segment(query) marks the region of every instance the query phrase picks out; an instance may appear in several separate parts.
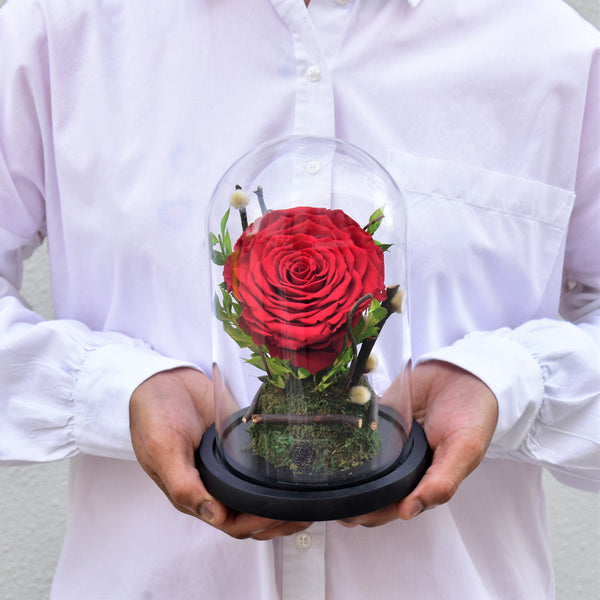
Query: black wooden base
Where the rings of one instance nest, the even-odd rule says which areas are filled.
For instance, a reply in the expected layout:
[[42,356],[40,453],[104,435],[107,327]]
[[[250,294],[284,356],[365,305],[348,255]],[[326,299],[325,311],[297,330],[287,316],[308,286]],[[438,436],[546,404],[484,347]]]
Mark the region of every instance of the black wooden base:
[[[414,489],[431,463],[431,453],[423,430],[417,422],[413,421],[410,434],[396,462],[362,480],[353,480],[346,485],[340,483],[332,487],[325,485],[313,486],[304,484],[280,486],[260,477],[254,478],[231,467],[222,457],[218,447],[214,425],[205,433],[200,446],[196,453],[196,464],[204,484],[213,496],[234,510],[274,519],[294,521],[321,521],[345,519],[378,510],[402,499]],[[382,406],[381,421],[390,421],[389,410]],[[242,427],[241,417],[235,419],[233,427]]]

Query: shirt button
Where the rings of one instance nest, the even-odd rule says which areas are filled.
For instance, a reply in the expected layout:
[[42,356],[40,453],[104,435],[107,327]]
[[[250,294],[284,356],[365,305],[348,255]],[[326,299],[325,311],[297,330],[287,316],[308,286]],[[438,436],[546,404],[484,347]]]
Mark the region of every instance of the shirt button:
[[348,0],[335,0],[335,3],[339,5],[346,5],[348,2]]
[[317,65],[309,65],[306,71],[306,75],[309,80],[315,82],[321,79],[321,68]]
[[306,163],[306,170],[309,174],[313,175],[317,174],[320,170],[321,166],[320,162],[316,160],[313,160]]
[[311,535],[305,532],[303,532],[296,535],[295,541],[296,547],[300,550],[306,551],[311,548],[312,543],[312,539]]

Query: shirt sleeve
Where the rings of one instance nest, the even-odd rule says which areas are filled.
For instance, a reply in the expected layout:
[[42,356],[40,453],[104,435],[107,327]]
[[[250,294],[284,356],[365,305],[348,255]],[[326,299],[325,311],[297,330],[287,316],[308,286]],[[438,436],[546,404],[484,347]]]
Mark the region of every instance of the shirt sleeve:
[[575,203],[567,235],[564,269],[564,285],[560,306],[561,319],[537,319],[513,329],[471,333],[451,346],[432,352],[419,360],[439,359],[455,364],[473,373],[485,382],[496,395],[499,408],[498,424],[488,453],[489,457],[507,457],[539,464],[547,468],[562,482],[583,489],[600,491],[600,197],[600,148],[598,144],[600,125],[600,58],[597,54],[592,65],[578,160]]
[[53,150],[48,75],[47,44],[42,13],[22,7],[30,3],[12,2],[0,9],[0,187],[0,461],[14,464],[61,459],[82,452],[121,458],[134,458],[129,431],[129,399],[135,388],[154,373],[186,364],[160,355],[143,342],[118,333],[92,331],[80,322],[64,320],[45,321],[30,309],[19,293],[22,277],[22,264],[45,236],[45,195]]
[[498,422],[487,457],[508,457],[538,464],[546,468],[562,482],[582,489],[600,491],[600,350],[592,338],[571,323],[544,319],[530,322],[518,328],[472,333],[451,346],[429,353],[418,362],[435,359],[452,363],[474,374],[488,385],[497,398],[499,410]]
[[129,429],[129,400],[136,386],[155,373],[188,364],[162,356],[140,341],[115,332],[94,332],[78,322],[65,320],[44,321],[26,307],[14,296],[4,296],[0,301],[0,378],[2,385],[0,392],[0,460],[9,464],[50,461],[70,457],[80,452],[116,458],[135,459]]

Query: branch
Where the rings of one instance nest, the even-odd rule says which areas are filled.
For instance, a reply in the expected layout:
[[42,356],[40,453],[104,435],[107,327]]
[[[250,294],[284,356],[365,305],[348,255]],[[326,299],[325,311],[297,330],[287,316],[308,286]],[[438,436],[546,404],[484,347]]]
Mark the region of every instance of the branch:
[[373,298],[372,294],[367,294],[359,299],[353,306],[348,315],[346,323],[346,330],[352,347],[353,357],[346,379],[344,389],[347,389],[353,385],[349,382],[353,381],[357,362],[357,346],[353,331],[352,322],[356,312],[361,305],[366,301]]
[[[363,341],[360,351],[358,355],[354,369],[351,368],[351,377],[349,387],[356,386],[364,373],[367,360],[375,344],[377,337],[371,337]],[[398,294],[402,294],[399,285],[387,287],[387,294],[386,299],[382,302],[381,306],[386,309],[387,313],[385,317],[377,324],[379,328],[379,334],[389,316],[395,312],[400,312],[402,305],[398,306]]]
[[351,415],[334,414],[330,415],[317,415],[277,414],[252,414],[252,420],[254,424],[270,424],[293,425],[331,424],[341,424],[359,428],[362,428],[362,418]]
[[264,203],[263,189],[261,185],[259,185],[255,191],[254,193],[256,194],[258,199],[261,210],[261,212],[264,216],[268,211],[265,202]]

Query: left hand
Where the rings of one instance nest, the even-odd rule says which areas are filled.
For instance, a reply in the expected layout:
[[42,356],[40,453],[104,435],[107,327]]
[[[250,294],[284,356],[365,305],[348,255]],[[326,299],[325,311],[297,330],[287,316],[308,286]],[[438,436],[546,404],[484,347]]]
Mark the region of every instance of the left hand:
[[266,540],[299,532],[308,527],[310,523],[290,522],[264,518],[232,510],[210,495],[201,480],[195,464],[194,451],[199,445],[203,434],[214,418],[213,390],[212,383],[204,374],[195,369],[183,367],[157,373],[146,380],[134,391],[130,400],[130,427],[134,451],[140,464],[178,510],[201,520],[237,539],[252,538],[258,540]]
[[368,527],[378,526],[398,518],[410,519],[424,511],[446,502],[452,497],[461,483],[481,462],[491,441],[497,422],[498,408],[495,396],[482,381],[467,371],[448,363],[436,361],[420,364],[412,373],[412,400],[413,416],[423,427],[429,444],[433,451],[433,462],[415,489],[406,497],[397,503],[375,512],[339,522],[346,526],[362,525]]

